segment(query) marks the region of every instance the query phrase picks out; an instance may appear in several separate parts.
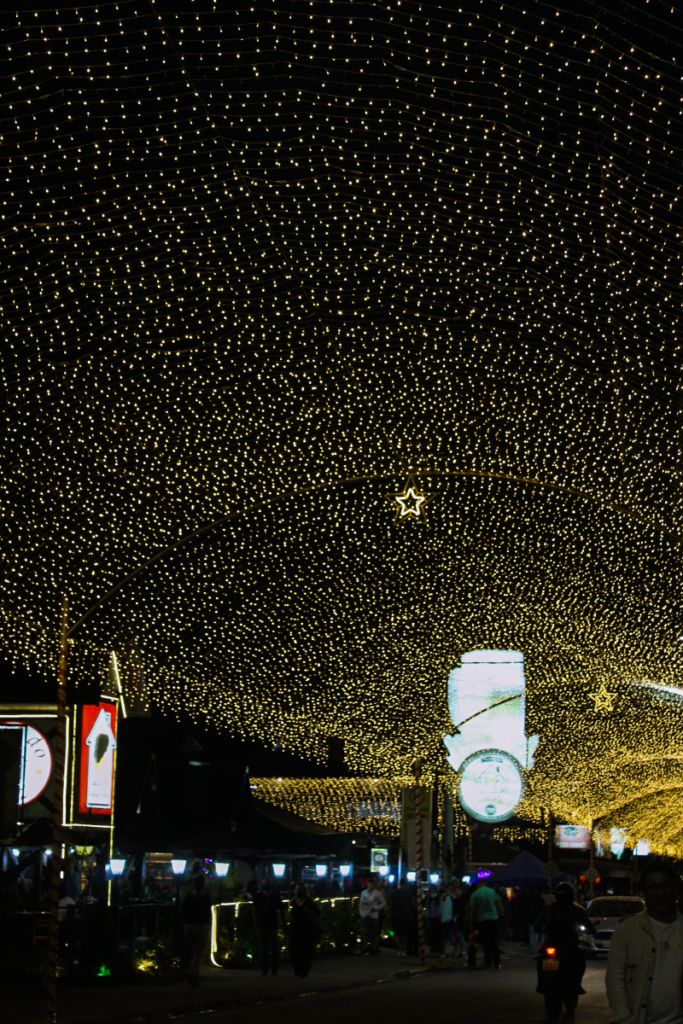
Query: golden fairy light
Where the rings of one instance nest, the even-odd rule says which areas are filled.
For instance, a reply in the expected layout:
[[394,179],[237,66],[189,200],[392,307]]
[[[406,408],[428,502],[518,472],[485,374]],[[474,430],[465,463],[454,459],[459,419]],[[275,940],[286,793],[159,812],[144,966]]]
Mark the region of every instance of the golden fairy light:
[[[541,739],[525,808],[532,828],[547,808],[567,821],[612,823],[662,849],[681,850],[681,508],[680,243],[681,79],[673,56],[680,31],[663,6],[610,24],[597,5],[580,16],[531,2],[524,11],[483,3],[439,7],[392,0],[361,10],[346,0],[267,12],[195,2],[179,13],[124,1],[83,8],[6,12],[0,25],[3,57],[2,368],[5,407],[1,635],[15,657],[53,668],[62,597],[67,593],[75,622],[100,600],[69,648],[72,678],[105,672],[111,650],[118,654],[127,698],[273,743],[324,762],[334,739],[352,771],[369,778],[401,779],[419,753],[429,773],[443,772],[447,676],[465,650],[502,647],[526,654],[528,720]],[[435,495],[425,529],[421,496]],[[417,466],[413,493],[399,489]]]

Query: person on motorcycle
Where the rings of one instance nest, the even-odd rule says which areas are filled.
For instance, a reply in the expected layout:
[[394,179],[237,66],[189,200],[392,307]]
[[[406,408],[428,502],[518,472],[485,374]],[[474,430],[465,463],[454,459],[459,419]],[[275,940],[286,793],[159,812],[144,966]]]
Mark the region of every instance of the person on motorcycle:
[[546,907],[534,924],[534,930],[543,937],[538,956],[538,983],[536,991],[544,995],[546,1013],[549,1021],[559,1020],[563,1003],[570,1013],[576,1008],[579,995],[585,992],[581,984],[586,965],[585,957],[579,946],[579,931],[584,930],[590,934],[595,934],[595,930],[584,909],[575,902],[575,890],[569,882],[561,882],[554,888],[555,902]]

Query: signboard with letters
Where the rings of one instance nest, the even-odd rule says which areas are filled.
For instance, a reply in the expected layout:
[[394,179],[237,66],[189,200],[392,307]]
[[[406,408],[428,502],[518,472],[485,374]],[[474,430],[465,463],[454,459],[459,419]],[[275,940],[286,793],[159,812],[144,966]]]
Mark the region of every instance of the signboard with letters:
[[18,822],[24,824],[42,817],[51,817],[53,813],[54,785],[53,777],[54,745],[56,733],[56,714],[42,713],[33,714],[20,710],[16,714],[0,716],[0,730],[7,742],[17,743],[19,747],[19,758],[17,772],[18,792],[16,802],[16,811]]

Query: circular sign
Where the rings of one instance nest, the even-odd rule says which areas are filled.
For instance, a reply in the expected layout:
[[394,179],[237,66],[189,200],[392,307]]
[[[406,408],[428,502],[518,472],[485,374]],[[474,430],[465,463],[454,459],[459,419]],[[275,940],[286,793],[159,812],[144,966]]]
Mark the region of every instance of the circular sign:
[[45,736],[33,726],[23,722],[17,721],[9,724],[21,725],[24,729],[24,737],[22,747],[22,767],[19,791],[19,804],[23,806],[30,803],[38,797],[47,786],[51,776],[52,766],[52,755],[49,743]]
[[492,749],[477,752],[469,757],[463,764],[458,794],[461,805],[465,811],[477,820],[484,822],[499,823],[513,816],[515,809],[521,798],[523,791],[521,768],[515,758],[503,751]]

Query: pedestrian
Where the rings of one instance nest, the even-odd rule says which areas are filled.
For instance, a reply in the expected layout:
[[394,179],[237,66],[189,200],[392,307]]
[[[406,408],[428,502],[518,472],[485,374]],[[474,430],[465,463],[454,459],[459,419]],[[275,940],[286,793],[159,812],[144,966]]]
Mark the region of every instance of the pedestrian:
[[375,879],[371,876],[367,881],[366,887],[361,894],[359,909],[361,922],[362,944],[362,950],[361,955],[377,955],[379,942],[379,920],[380,912],[384,910],[386,903],[383,895],[376,887]]
[[418,899],[417,884],[413,883],[410,887],[410,907],[411,907],[409,928],[408,933],[408,955],[413,956],[418,956],[420,947],[419,932]]
[[396,941],[396,956],[406,956],[411,913],[411,897],[406,880],[404,877],[391,895],[391,920]]
[[539,936],[535,928],[535,923],[541,916],[545,907],[545,903],[538,889],[534,885],[524,899],[523,911],[525,922],[528,929],[529,942],[531,955],[535,958],[537,954]]
[[427,933],[429,944],[429,950],[431,954],[439,955],[441,950],[441,932],[440,899],[439,895],[435,886],[430,886],[424,910],[424,916],[427,929]]
[[472,896],[477,886],[472,886],[463,892],[463,909],[464,931],[467,942],[467,970],[473,970],[477,968],[478,933],[476,923],[476,912],[471,900]]
[[646,911],[624,918],[615,929],[610,942],[606,975],[607,994],[614,1020],[628,1024],[683,1024],[683,917],[677,909],[679,878],[673,866],[667,860],[652,858],[641,871],[641,883],[646,903]]
[[484,951],[484,965],[485,969],[501,970],[498,943],[498,923],[502,913],[499,899],[493,889],[488,887],[484,879],[480,879],[477,888],[470,898],[473,913],[476,918],[476,929]]
[[81,894],[81,880],[80,873],[76,870],[74,858],[70,856],[65,859],[63,867],[64,869],[63,879],[64,877],[65,895],[71,899],[74,903],[77,902]]
[[441,897],[440,906],[441,936],[441,956],[450,956],[454,953],[453,934],[454,923],[453,916],[453,900],[451,887],[447,886]]
[[501,910],[498,925],[498,939],[499,943],[505,940],[507,933],[509,914],[509,900],[506,889],[501,886],[500,882],[495,882],[493,888],[500,902]]
[[296,888],[290,911],[290,933],[289,948],[290,958],[294,971],[294,975],[305,978],[309,973],[315,948],[320,934],[320,926],[318,920],[320,911],[317,903],[310,895],[305,885],[299,884]]
[[184,935],[191,959],[188,982],[193,987],[197,987],[200,982],[200,968],[209,938],[211,921],[211,902],[209,896],[204,892],[205,878],[203,874],[193,877],[193,891],[184,898],[181,907],[181,917],[183,924]]
[[278,914],[281,921],[283,932],[287,932],[287,924],[282,900],[279,892],[273,888],[270,878],[266,877],[261,890],[255,893],[252,907],[254,923],[258,932],[261,952],[262,976],[267,976],[270,964],[273,976],[277,975],[278,937]]
[[465,918],[465,910],[467,903],[467,898],[457,880],[454,884],[452,900],[453,904],[454,928],[454,934],[456,950],[455,956],[456,960],[467,955],[467,948]]

